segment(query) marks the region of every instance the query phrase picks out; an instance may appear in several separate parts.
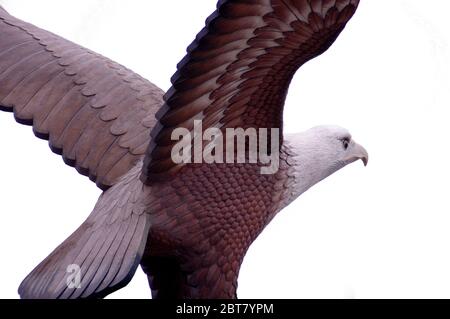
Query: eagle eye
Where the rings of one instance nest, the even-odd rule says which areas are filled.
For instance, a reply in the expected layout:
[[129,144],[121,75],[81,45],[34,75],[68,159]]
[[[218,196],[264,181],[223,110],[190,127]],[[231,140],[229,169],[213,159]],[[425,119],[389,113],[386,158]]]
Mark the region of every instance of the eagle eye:
[[350,138],[346,137],[347,138],[344,138],[341,140],[344,148],[346,150],[348,149],[350,142]]

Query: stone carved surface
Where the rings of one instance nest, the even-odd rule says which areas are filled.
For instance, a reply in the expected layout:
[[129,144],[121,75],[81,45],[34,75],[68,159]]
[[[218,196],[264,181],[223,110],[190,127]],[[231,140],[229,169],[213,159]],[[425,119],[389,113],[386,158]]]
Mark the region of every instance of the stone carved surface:
[[[127,284],[140,264],[147,274],[154,298],[235,298],[239,268],[249,246],[278,212],[310,187],[337,170],[361,158],[367,164],[368,156],[365,150],[353,141],[347,131],[336,127],[316,128],[297,136],[280,136],[279,170],[274,174],[262,175],[258,164],[177,164],[170,157],[174,142],[170,137],[174,129],[181,127],[192,129],[195,120],[202,120],[204,128],[282,128],[283,107],[289,84],[296,70],[309,60],[323,53],[333,43],[355,12],[359,0],[220,0],[216,10],[208,19],[206,25],[189,47],[172,80],[173,87],[165,94],[153,84],[115,62],[44,30],[15,18],[0,6],[0,109],[14,114],[19,123],[31,125],[36,136],[48,140],[52,151],[61,155],[66,163],[91,179],[104,191],[88,219],[25,278],[18,290],[22,298],[76,298],[103,297]],[[80,282],[74,286],[69,284],[67,270],[70,265],[78,265]]]

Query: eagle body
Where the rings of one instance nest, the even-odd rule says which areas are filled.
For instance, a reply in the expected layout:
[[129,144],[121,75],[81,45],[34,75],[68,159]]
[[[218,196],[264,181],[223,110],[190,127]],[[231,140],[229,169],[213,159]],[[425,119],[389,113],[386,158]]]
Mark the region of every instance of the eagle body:
[[[19,123],[31,125],[36,136],[48,140],[52,151],[62,156],[65,162],[97,184],[103,191],[92,212],[83,224],[26,277],[18,289],[21,298],[84,298],[103,297],[127,284],[140,264],[148,278],[153,298],[236,298],[239,270],[247,250],[275,215],[309,188],[345,166],[359,159],[367,163],[368,153],[353,140],[348,131],[339,127],[321,126],[293,135],[282,133],[282,112],[290,81],[300,66],[326,51],[336,39],[356,10],[359,0],[220,0],[214,13],[207,19],[205,28],[198,34],[171,80],[173,85],[166,93],[130,70],[100,55],[49,32],[15,18],[0,7],[0,109],[14,114]],[[175,143],[171,136],[176,128],[191,130],[200,119],[204,127],[224,131],[229,128],[279,129],[279,168],[272,174],[261,174],[262,163],[176,163],[170,155]],[[68,269],[78,268],[80,283],[69,285]]]
[[[275,175],[260,175],[258,165],[232,164],[220,164],[192,166],[182,172],[172,181],[166,183],[158,190],[150,191],[150,196],[155,197],[157,203],[151,221],[152,226],[149,233],[148,245],[141,263],[149,278],[154,297],[223,298],[236,298],[238,272],[245,254],[252,243],[272,218],[290,197],[294,180],[294,166],[288,164],[288,148],[284,146],[280,159],[283,163]],[[171,273],[167,273],[167,267],[159,268],[152,265],[170,265]],[[169,291],[164,287],[179,287]]]

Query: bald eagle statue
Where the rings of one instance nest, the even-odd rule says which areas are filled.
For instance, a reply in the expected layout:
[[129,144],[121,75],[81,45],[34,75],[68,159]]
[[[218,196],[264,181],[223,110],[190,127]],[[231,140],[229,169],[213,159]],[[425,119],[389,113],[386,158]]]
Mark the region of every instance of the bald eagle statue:
[[[21,298],[99,298],[123,287],[130,281],[139,265],[148,276],[153,298],[236,298],[239,269],[248,248],[277,213],[312,186],[343,167],[360,159],[367,165],[368,155],[364,148],[355,142],[347,130],[333,126],[321,126],[293,135],[282,135],[282,119],[284,102],[291,79],[299,67],[328,49],[356,11],[359,0],[220,0],[214,13],[206,20],[206,24],[189,47],[171,80],[172,86],[164,96],[162,90],[130,70],[98,54],[14,17],[0,6],[0,109],[14,114],[19,123],[31,125],[36,136],[48,140],[52,151],[62,156],[64,162],[89,178],[104,191],[86,221],[27,276],[18,288]],[[216,133],[238,128],[268,133],[256,149],[268,148],[268,157],[276,155],[277,167],[270,173],[262,171],[264,161],[247,162],[253,153],[245,151],[241,161],[174,161],[174,150],[181,141],[174,137],[176,130],[191,133],[199,121],[203,131],[214,128]],[[184,160],[195,148],[196,134],[182,133],[188,142],[180,153]],[[71,285],[67,278],[73,265],[78,266],[79,284]],[[216,147],[210,155],[216,156],[225,149]],[[243,144],[249,147],[251,139],[245,136]],[[206,146],[208,140],[201,140],[200,146]],[[237,154],[237,146],[230,154]]]

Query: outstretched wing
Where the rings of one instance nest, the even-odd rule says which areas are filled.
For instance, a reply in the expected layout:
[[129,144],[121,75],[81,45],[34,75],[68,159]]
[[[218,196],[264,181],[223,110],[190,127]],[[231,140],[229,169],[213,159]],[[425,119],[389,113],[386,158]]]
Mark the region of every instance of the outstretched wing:
[[171,141],[172,130],[181,127],[193,130],[194,120],[203,120],[203,129],[210,127],[225,128],[230,127],[281,128],[283,107],[289,84],[295,72],[302,64],[326,51],[343,29],[356,10],[359,0],[220,0],[217,9],[206,21],[206,26],[187,49],[187,55],[178,65],[178,70],[172,78],[172,87],[165,96],[165,104],[157,114],[158,123],[152,131],[152,139],[146,154],[141,180],[147,183],[170,176],[181,168],[183,164],[175,164],[171,159],[171,149],[177,141]]
[[102,56],[46,31],[12,17],[0,6],[0,110],[13,112],[17,121],[23,124],[32,125],[36,136],[48,140],[52,151],[63,156],[64,161],[69,165],[74,166],[81,174],[88,175],[100,188],[105,189],[112,185],[142,158],[148,145],[150,132],[156,122],[154,114],[163,103],[162,98],[163,92],[154,85],[126,68]]

